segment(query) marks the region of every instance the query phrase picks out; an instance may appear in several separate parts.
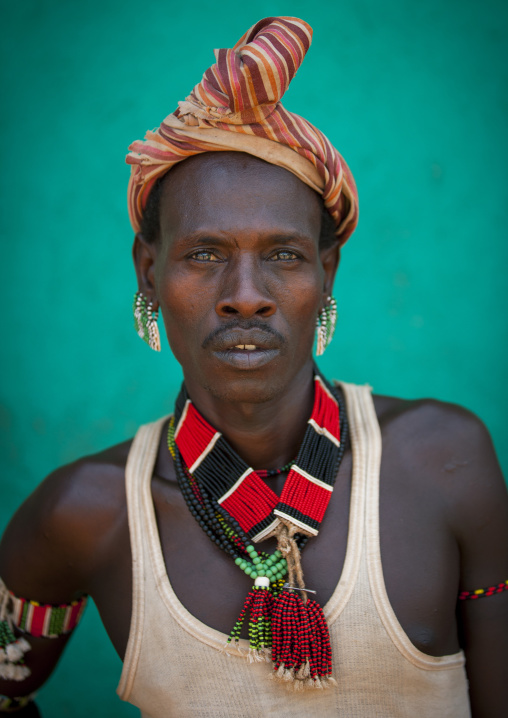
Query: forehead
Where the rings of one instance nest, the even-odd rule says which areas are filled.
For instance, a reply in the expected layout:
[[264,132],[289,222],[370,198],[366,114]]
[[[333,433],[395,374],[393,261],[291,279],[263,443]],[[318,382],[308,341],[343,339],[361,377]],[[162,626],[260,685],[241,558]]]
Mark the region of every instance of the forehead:
[[173,237],[201,231],[228,232],[289,233],[294,232],[319,239],[322,203],[318,195],[294,175],[286,170],[244,153],[234,152],[210,152],[192,157],[175,166],[164,179],[161,196],[160,217],[162,236]]

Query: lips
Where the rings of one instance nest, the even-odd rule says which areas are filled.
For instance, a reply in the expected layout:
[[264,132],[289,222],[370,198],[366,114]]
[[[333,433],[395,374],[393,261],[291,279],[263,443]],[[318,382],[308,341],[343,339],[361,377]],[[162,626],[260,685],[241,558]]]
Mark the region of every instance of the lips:
[[276,349],[260,349],[256,348],[251,350],[241,349],[234,346],[232,349],[228,349],[221,351],[213,352],[214,356],[221,362],[240,370],[253,370],[261,368],[270,362],[278,356],[280,352]]
[[280,334],[262,329],[257,328],[248,330],[236,329],[225,329],[217,333],[207,344],[216,358],[220,361],[240,370],[253,370],[264,366],[278,356],[284,341]]
[[224,329],[218,332],[209,340],[205,344],[205,348],[209,348],[214,352],[231,350],[246,351],[258,351],[280,349],[284,341],[282,337],[274,332],[259,328],[249,329]]

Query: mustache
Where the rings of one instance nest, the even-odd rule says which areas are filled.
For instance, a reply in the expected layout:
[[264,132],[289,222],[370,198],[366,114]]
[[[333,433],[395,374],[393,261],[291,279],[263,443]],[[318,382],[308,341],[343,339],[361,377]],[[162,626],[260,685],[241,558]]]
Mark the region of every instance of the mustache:
[[274,345],[274,338],[279,346],[286,344],[286,339],[282,334],[269,325],[257,319],[242,320],[238,319],[234,319],[222,325],[210,333],[204,340],[201,347],[205,349],[214,344],[224,344],[235,338],[230,336],[233,331],[247,331],[256,330],[256,337],[263,337],[258,333],[263,333],[271,345]]

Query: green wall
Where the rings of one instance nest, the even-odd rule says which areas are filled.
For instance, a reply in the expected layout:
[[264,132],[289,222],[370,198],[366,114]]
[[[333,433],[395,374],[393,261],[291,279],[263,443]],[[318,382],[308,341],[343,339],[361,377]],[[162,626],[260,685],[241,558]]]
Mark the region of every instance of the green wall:
[[[1,63],[3,80],[1,203],[3,315],[2,383],[0,401],[2,475],[0,527],[38,481],[58,465],[131,436],[139,424],[169,411],[181,376],[166,347],[159,357],[145,347],[132,330],[131,305],[135,284],[130,255],[132,233],[127,217],[125,195],[128,171],[123,162],[128,144],[159,123],[190,90],[213,59],[212,47],[227,47],[262,16],[281,14],[300,15],[314,27],[314,44],[285,99],[288,108],[309,118],[333,140],[352,168],[359,188],[361,208],[359,229],[344,250],[336,291],[339,308],[338,336],[321,364],[329,376],[373,385],[377,392],[408,397],[430,396],[462,404],[478,413],[492,431],[503,466],[508,469],[505,408],[508,402],[506,298],[507,34],[507,4],[500,1],[428,0],[424,3],[365,0],[353,2],[259,2],[242,9],[236,3],[99,1],[20,0],[2,5]],[[92,608],[63,662],[39,699],[47,718],[136,715],[113,695],[120,667]]]

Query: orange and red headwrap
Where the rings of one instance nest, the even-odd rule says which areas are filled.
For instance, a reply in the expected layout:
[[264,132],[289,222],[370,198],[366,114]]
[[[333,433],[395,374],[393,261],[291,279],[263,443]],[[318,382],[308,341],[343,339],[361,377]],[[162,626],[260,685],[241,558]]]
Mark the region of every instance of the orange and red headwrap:
[[175,112],[169,115],[155,132],[147,132],[144,140],[132,142],[126,161],[132,166],[128,190],[128,203],[130,220],[135,231],[139,231],[148,196],[156,180],[176,164],[193,155],[205,152],[230,150],[245,152],[288,170],[320,194],[336,225],[336,235],[342,245],[355,229],[358,218],[358,196],[353,176],[342,157],[323,134],[305,119],[286,110],[280,102],[311,44],[312,28],[302,20],[290,17],[270,17],[259,21],[230,49],[215,50],[216,63],[205,72],[201,81]]

